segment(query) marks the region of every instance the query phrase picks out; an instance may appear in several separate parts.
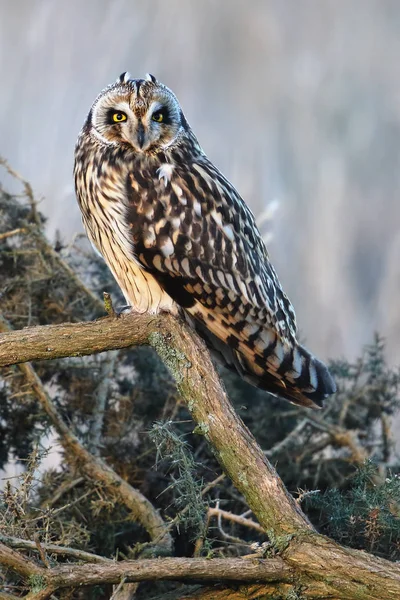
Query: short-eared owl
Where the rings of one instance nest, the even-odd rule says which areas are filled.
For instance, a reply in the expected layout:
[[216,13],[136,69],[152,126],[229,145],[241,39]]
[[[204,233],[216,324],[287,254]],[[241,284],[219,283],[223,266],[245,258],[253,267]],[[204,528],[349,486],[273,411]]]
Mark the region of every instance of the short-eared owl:
[[128,73],[123,73],[116,82],[103,90],[94,102],[78,139],[75,155],[75,179],[77,195],[88,237],[106,261],[128,302],[136,311],[155,312],[162,310],[182,312],[214,351],[251,383],[298,404],[314,407],[321,404],[324,397],[335,392],[335,384],[326,367],[297,342],[295,313],[287,297],[283,292],[252,213],[233,186],[207,158],[190,127],[174,94],[150,74],[144,79],[131,79]]

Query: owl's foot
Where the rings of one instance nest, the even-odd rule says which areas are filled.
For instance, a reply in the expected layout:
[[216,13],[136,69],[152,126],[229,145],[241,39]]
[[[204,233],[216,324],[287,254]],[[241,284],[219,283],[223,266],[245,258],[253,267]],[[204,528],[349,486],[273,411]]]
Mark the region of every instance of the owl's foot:
[[124,305],[117,307],[115,310],[116,316],[120,316],[126,314],[128,314],[136,312],[134,308],[132,306],[128,305]]

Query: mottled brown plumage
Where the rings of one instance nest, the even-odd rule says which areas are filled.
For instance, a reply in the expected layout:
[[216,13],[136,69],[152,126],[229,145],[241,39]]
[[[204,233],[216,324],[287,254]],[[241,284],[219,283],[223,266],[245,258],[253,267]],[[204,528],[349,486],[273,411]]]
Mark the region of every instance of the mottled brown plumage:
[[323,398],[335,391],[335,385],[326,367],[296,342],[296,323],[293,308],[282,290],[251,212],[234,187],[206,157],[188,124],[174,94],[151,75],[145,80],[133,80],[125,72],[115,83],[104,90],[94,102],[77,143],[75,157],[75,178],[77,195],[88,237],[105,259],[133,310],[156,312],[160,310],[180,311],[201,334],[213,350],[250,382],[296,403],[308,406],[320,405]]

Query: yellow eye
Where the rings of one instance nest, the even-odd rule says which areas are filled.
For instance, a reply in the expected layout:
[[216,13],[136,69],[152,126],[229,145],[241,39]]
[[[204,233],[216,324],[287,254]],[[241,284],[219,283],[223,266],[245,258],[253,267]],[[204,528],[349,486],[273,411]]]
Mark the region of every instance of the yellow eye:
[[164,118],[164,115],[162,111],[160,110],[155,112],[154,112],[152,116],[152,120],[157,122],[159,123],[163,122]]
[[121,112],[115,112],[112,114],[112,118],[113,122],[118,123],[122,122],[127,120],[127,116],[125,113]]

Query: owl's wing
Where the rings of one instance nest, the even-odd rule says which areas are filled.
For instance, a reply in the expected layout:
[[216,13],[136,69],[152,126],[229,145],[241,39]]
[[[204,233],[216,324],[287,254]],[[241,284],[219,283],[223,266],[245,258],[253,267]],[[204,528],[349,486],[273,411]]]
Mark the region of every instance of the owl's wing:
[[145,269],[150,272],[165,290],[191,317],[200,333],[217,352],[222,355],[228,365],[235,368],[250,382],[299,404],[315,407],[332,389],[333,383],[325,366],[296,342],[296,324],[294,311],[287,297],[282,290],[251,212],[233,187],[205,156],[189,165],[165,164],[158,168],[155,180],[149,172],[146,177],[139,173],[131,174],[127,183],[129,207],[128,220],[132,231],[135,256]]
[[[155,189],[145,186],[132,175],[130,181],[129,201],[130,205],[129,223],[133,230],[135,254],[144,267],[153,273],[170,295],[185,307],[194,300],[226,317],[232,324],[245,321],[263,327],[270,326],[282,337],[292,341],[296,336],[296,324],[294,311],[287,297],[282,290],[276,274],[269,260],[266,248],[257,228],[253,215],[234,188],[205,156],[199,161],[187,166],[165,165],[158,169],[158,177]],[[182,287],[180,298],[175,298]]]

